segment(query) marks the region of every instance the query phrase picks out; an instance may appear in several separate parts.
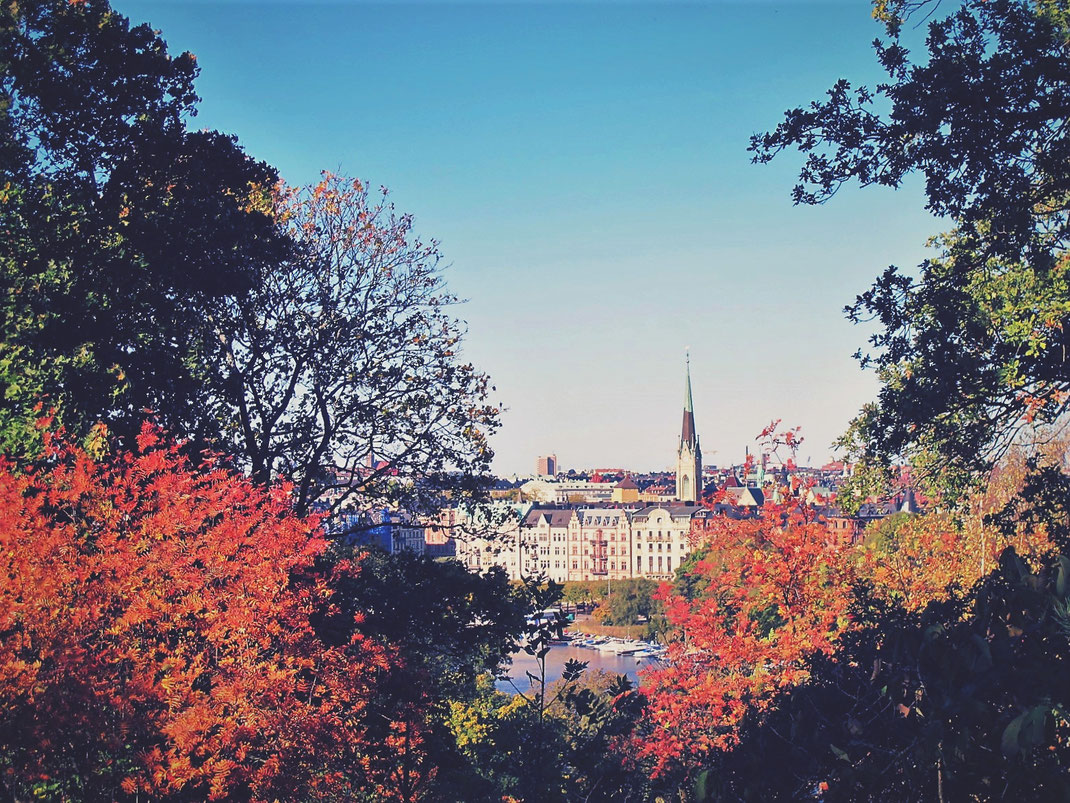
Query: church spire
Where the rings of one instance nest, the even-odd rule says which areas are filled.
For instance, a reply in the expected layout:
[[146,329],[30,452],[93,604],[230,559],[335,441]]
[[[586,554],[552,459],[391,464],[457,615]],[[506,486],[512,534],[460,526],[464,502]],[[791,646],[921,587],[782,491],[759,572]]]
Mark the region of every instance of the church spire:
[[676,483],[676,498],[682,501],[694,502],[700,499],[703,493],[701,452],[695,427],[690,372],[689,350],[686,357],[685,376],[685,395],[681,435],[677,458]]
[[693,446],[697,444],[697,440],[694,419],[689,360],[689,350],[686,357],[685,380],[685,396],[681,437],[681,445],[686,444]]

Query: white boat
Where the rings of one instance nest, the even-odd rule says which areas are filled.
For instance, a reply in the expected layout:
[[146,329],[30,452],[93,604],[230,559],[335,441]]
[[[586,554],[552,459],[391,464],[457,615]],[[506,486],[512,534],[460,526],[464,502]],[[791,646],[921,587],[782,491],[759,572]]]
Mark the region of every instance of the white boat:
[[629,655],[637,651],[641,648],[638,644],[620,639],[611,639],[597,647],[600,651],[618,655]]

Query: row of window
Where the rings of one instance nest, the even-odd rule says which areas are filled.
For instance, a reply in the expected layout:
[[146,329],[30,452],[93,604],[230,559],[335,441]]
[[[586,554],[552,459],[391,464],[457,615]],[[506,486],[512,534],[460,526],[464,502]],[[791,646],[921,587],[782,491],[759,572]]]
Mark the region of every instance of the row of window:
[[[657,572],[672,572],[672,556],[666,556],[666,562],[664,567],[662,563],[662,556],[657,556]],[[654,572],[654,556],[648,556],[648,566],[647,571],[651,573]],[[636,566],[637,572],[641,573],[643,569],[642,566],[642,556],[637,557]]]

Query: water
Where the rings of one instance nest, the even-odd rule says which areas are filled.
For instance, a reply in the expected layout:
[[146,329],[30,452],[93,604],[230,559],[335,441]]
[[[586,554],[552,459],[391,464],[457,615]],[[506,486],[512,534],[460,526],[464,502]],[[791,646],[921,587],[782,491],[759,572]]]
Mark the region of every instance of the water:
[[[546,657],[547,685],[559,679],[565,663],[571,659],[588,662],[588,671],[602,670],[608,673],[627,675],[637,685],[639,671],[659,663],[657,658],[615,655],[565,644],[552,645]],[[518,690],[527,693],[531,687],[525,672],[529,671],[538,676],[538,666],[535,658],[522,651],[513,655],[513,663],[505,669],[513,682],[498,680],[495,685],[499,690],[514,695]]]

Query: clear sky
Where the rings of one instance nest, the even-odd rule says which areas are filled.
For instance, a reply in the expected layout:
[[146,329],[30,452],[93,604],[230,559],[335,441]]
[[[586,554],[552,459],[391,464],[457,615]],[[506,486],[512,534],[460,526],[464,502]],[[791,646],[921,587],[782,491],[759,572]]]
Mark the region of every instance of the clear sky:
[[324,167],[388,186],[399,209],[414,214],[420,236],[440,240],[451,290],[468,300],[457,313],[469,323],[465,356],[495,380],[495,399],[507,408],[495,445],[497,472],[531,472],[537,455],[556,451],[563,468],[620,466],[656,471],[674,465],[683,396],[684,348],[690,345],[696,422],[707,464],[737,463],[758,432],[774,417],[803,428],[802,460],[825,461],[835,438],[877,385],[851,358],[867,333],[843,320],[842,308],[890,263],[913,266],[924,256],[924,240],[942,226],[924,212],[921,188],[844,190],[822,208],[793,207],[789,199],[800,157],[789,153],[769,167],[749,164],[748,136],[775,126],[784,110],[819,97],[839,76],[871,85],[881,78],[870,44],[879,31],[866,2],[528,3],[215,2],[114,0],[118,11],[161,30],[172,51],[190,50],[199,58],[202,104],[194,125],[234,133],[251,155],[274,164],[290,184],[312,183]]

